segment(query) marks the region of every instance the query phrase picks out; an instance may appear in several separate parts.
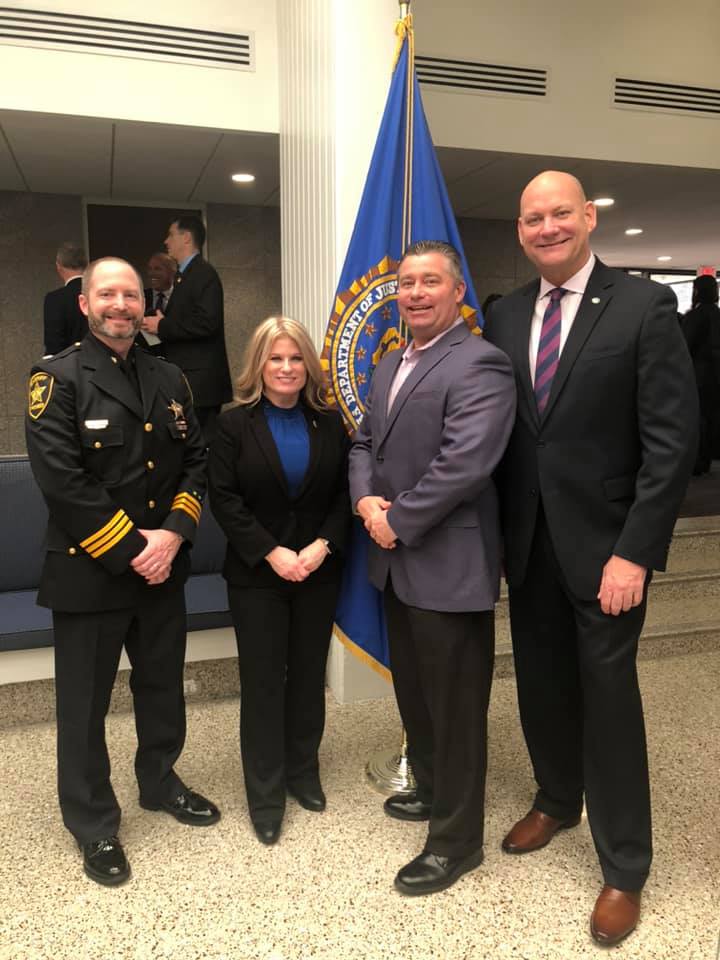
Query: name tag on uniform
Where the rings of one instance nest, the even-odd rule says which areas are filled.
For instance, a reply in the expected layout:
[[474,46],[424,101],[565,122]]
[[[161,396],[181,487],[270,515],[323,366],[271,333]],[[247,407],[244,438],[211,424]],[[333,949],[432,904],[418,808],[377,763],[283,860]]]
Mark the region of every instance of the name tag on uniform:
[[99,430],[107,428],[110,422],[106,419],[96,419],[94,420],[85,420],[84,425],[86,429],[95,430]]

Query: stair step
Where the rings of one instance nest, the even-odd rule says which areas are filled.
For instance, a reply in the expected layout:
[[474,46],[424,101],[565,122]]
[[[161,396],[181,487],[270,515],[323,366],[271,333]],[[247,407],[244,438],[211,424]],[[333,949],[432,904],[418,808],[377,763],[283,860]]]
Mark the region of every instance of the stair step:
[[650,587],[646,627],[666,627],[670,624],[675,626],[690,622],[713,620],[720,624],[720,570],[714,572],[698,571],[679,574],[674,573],[658,574],[654,577]]
[[681,518],[676,524],[668,558],[668,573],[678,573],[720,570],[720,517]]
[[[707,620],[651,627],[646,626],[640,638],[638,660],[702,653],[720,648],[720,620]],[[508,631],[498,631],[496,639],[496,675],[503,677],[514,675],[511,640]]]

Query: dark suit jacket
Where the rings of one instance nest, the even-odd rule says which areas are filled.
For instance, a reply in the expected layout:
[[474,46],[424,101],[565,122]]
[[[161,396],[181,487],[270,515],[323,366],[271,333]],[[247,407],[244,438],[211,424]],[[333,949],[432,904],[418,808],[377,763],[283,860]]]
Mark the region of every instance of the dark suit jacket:
[[354,440],[350,458],[351,499],[353,506],[365,495],[380,495],[393,502],[387,517],[399,540],[396,548],[388,550],[369,544],[369,575],[376,588],[383,591],[390,573],[395,593],[404,604],[439,611],[472,611],[492,609],[498,596],[500,573],[500,536],[497,496],[492,474],[503,453],[512,427],[515,409],[515,390],[511,366],[506,355],[470,333],[464,324],[449,330],[439,341],[427,349],[399,391],[388,415],[387,404],[388,393],[403,354],[397,349],[386,356],[375,370],[365,413]]
[[190,383],[196,408],[217,406],[232,399],[232,388],[225,344],[223,288],[218,274],[210,264],[198,255],[188,265],[184,273],[178,277],[164,317],[159,324],[158,335],[162,341],[163,355],[182,369]]
[[44,302],[44,353],[55,355],[71,345],[82,340],[88,331],[88,320],[79,308],[78,297],[81,290],[81,278],[77,277],[72,279],[64,286],[47,293]]
[[230,584],[236,586],[271,586],[286,582],[276,575],[264,558],[278,544],[298,551],[319,537],[329,539],[333,552],[305,582],[339,579],[350,520],[350,505],[347,483],[347,454],[349,442],[339,415],[335,411],[318,412],[303,406],[308,426],[310,457],[306,476],[296,497],[290,497],[282,465],[261,404],[237,406],[221,414],[217,422],[217,432],[210,445],[209,464],[209,491],[213,513],[229,540],[223,574]]
[[529,371],[529,331],[540,282],[536,280],[492,305],[485,326],[485,337],[506,352],[514,364],[518,389],[518,411],[514,430],[497,475],[502,506],[506,574],[511,587],[524,581],[540,498],[556,554],[569,588],[583,600],[597,597],[603,566],[613,553],[650,569],[664,570],[675,520],[693,465],[697,443],[697,396],[690,359],[678,324],[676,297],[667,287],[611,269],[597,261],[561,355],[544,416],[539,419]]

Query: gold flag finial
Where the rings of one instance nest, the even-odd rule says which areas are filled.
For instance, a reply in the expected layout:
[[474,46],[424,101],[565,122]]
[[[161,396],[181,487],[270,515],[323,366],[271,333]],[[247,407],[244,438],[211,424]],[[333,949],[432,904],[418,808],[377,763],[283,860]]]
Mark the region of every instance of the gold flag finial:
[[401,0],[400,5],[400,17],[396,23],[395,28],[395,32],[397,39],[395,52],[393,60],[392,71],[394,72],[398,62],[404,41],[408,36],[412,39],[412,16],[409,12],[410,4],[409,0]]

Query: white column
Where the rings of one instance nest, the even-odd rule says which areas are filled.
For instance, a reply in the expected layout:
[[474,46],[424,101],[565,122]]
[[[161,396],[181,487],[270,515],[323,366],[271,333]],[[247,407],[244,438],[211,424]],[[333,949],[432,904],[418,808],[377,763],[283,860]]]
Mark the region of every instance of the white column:
[[[399,14],[399,4],[392,0],[278,0],[278,57],[280,77],[281,241],[283,311],[306,325],[320,351],[336,287],[355,219],[389,87],[395,43],[394,26]],[[334,694],[342,701],[390,695],[390,684],[349,654],[334,638],[327,675]]]

